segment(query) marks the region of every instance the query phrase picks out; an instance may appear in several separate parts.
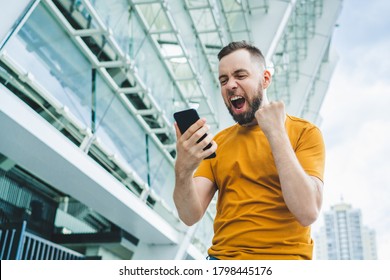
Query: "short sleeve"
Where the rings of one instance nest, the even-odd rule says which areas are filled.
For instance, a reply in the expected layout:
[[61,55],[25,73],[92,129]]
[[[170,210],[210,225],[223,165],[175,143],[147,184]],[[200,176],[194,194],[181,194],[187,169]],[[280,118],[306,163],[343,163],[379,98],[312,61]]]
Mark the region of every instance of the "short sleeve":
[[312,126],[305,129],[304,130],[299,138],[295,151],[297,157],[301,165],[307,174],[317,177],[322,181],[324,177],[325,159],[325,146],[322,134],[320,130],[316,126]]
[[215,180],[211,166],[211,160],[206,159],[202,161],[199,166],[195,172],[193,177],[203,177],[207,178],[213,182],[214,184],[215,182]]

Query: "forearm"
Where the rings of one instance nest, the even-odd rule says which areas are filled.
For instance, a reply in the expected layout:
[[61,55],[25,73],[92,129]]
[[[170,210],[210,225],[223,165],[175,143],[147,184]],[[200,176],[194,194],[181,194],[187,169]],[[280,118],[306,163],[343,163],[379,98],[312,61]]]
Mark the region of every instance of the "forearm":
[[177,172],[175,180],[175,186],[173,196],[174,201],[180,218],[186,225],[190,226],[194,224],[200,220],[203,215],[202,207],[200,202],[199,197],[196,191],[192,176],[192,173],[188,174]]
[[273,133],[267,136],[271,147],[274,159],[278,172],[284,199],[287,206],[291,212],[303,226],[307,226],[313,223],[317,219],[320,209],[322,201],[322,194],[321,185],[304,171],[294,152],[287,134],[284,130],[271,132]]

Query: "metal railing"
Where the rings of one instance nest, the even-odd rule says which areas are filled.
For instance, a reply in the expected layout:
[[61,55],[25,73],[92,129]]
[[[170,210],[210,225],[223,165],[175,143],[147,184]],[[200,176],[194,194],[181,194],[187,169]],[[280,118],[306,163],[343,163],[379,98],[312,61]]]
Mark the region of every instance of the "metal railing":
[[0,225],[0,260],[78,260],[85,259],[85,256],[79,253],[59,245],[37,236],[36,235],[26,231],[26,221],[19,223],[13,223]]

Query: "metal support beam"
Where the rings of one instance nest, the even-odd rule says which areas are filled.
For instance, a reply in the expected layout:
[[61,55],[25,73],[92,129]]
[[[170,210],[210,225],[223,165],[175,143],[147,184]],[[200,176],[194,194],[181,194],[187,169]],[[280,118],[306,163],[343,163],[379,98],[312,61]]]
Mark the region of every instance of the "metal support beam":
[[[130,88],[130,89],[119,88],[119,87],[108,73],[106,68],[125,68],[131,71],[136,80],[138,85],[148,96],[150,100],[154,100],[144,83],[137,73],[135,68],[131,66],[131,62],[128,55],[125,55],[112,35],[112,32],[104,24],[90,2],[87,0],[82,0],[83,4],[96,22],[100,31],[102,29],[103,34],[107,34],[106,39],[114,49],[119,60],[100,62],[82,39],[80,36],[75,35],[75,31],[73,28],[51,0],[44,0],[45,3],[57,17],[67,32],[71,34],[76,44],[91,62],[93,67],[97,68],[99,72],[114,92],[123,93],[138,93],[139,91]],[[137,110],[132,106],[130,106],[130,102],[120,94],[120,98],[128,107],[130,113],[132,113],[144,129],[146,133],[153,134],[153,132],[143,118],[137,116]],[[150,135],[152,139],[166,157],[173,166],[173,159],[170,153],[164,149],[163,145],[156,135]],[[162,118],[167,127],[173,127],[166,118]],[[161,111],[161,110],[156,102],[152,102],[157,111]]]

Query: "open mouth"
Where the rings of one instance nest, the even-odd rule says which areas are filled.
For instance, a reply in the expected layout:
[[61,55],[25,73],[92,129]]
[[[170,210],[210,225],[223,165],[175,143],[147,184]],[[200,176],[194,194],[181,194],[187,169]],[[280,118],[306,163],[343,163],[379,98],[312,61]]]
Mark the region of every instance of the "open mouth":
[[230,100],[230,101],[234,108],[239,110],[239,109],[243,108],[243,107],[245,104],[245,98],[241,96],[233,96]]

